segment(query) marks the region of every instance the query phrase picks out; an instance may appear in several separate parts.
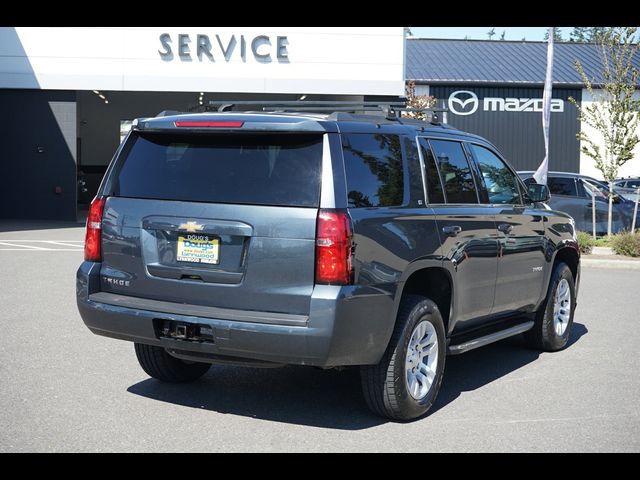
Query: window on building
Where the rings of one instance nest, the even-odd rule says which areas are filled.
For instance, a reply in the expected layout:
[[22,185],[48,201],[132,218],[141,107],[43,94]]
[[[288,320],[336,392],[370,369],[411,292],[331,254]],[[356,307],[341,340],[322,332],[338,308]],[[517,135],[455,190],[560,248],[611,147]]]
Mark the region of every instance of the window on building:
[[357,208],[364,207],[399,206],[403,204],[404,175],[400,139],[397,135],[369,134],[343,134],[343,146],[349,206]]
[[470,147],[477,160],[489,198],[489,203],[494,204],[521,204],[521,199],[518,184],[514,174],[501,159],[488,149],[481,146],[471,144]]
[[470,167],[461,144],[459,142],[440,140],[431,140],[430,142],[438,165],[447,204],[448,203],[478,203],[476,188]]

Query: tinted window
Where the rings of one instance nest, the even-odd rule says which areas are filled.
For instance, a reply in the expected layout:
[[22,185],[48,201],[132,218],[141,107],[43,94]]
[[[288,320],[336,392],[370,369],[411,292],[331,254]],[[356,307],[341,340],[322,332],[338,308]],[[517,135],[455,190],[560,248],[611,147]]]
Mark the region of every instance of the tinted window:
[[399,137],[395,135],[371,134],[344,134],[342,137],[349,206],[356,207],[399,206],[403,204],[403,168],[401,147]]
[[147,134],[135,135],[121,155],[107,191],[114,196],[207,202],[293,206],[317,206],[319,202],[322,136],[232,135]]
[[427,190],[428,198],[430,203],[439,204],[444,203],[444,196],[439,174],[433,154],[428,142],[425,140],[421,140],[421,145],[425,167],[425,173],[427,185]]
[[404,142],[405,152],[405,156],[408,168],[408,179],[410,187],[410,206],[414,207],[419,206],[424,206],[425,200],[421,168],[418,150],[416,145],[415,138],[411,138],[407,136],[401,136]]
[[435,140],[430,141],[438,165],[447,203],[478,203],[475,185],[470,168],[462,147],[459,142]]
[[640,180],[636,180],[632,181],[628,181],[626,184],[626,187],[629,188],[639,188],[640,186]]
[[577,192],[575,182],[573,178],[553,177],[548,177],[548,184],[549,190],[552,195],[554,194],[572,196],[577,196]]
[[483,147],[471,144],[470,146],[477,160],[485,185],[489,199],[489,203],[494,204],[521,204],[518,184],[515,176],[502,160],[489,150]]

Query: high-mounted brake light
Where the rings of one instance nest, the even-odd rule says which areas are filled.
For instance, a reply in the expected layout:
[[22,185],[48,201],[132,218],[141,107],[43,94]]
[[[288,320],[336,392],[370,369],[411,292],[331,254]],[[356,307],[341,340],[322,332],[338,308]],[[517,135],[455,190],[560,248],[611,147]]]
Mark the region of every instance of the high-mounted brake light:
[[346,212],[331,210],[320,210],[317,220],[316,247],[316,260],[315,283],[346,285],[351,284],[353,280],[352,255],[352,234],[350,220]]
[[243,126],[244,122],[242,121],[176,121],[175,123],[176,127],[208,128],[239,128]]
[[86,261],[99,262],[101,261],[101,232],[103,212],[106,198],[102,197],[95,197],[91,203],[87,218],[84,252],[84,257]]

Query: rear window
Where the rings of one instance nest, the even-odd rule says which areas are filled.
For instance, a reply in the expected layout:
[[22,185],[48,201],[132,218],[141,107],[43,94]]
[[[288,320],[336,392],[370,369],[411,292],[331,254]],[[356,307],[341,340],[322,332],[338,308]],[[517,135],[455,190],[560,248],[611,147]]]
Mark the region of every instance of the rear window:
[[322,137],[318,135],[284,135],[244,134],[222,135],[147,133],[138,133],[133,136],[120,155],[106,191],[111,196],[218,203],[314,207],[319,205],[322,148]]

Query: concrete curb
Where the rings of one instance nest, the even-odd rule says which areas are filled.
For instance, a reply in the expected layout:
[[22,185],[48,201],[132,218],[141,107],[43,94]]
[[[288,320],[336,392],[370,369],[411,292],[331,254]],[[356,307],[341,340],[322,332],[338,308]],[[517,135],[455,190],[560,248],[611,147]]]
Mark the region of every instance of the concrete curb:
[[582,256],[580,261],[582,267],[590,268],[591,267],[598,268],[615,269],[636,270],[640,271],[640,261],[620,260],[610,259],[594,259],[586,258],[586,256]]

